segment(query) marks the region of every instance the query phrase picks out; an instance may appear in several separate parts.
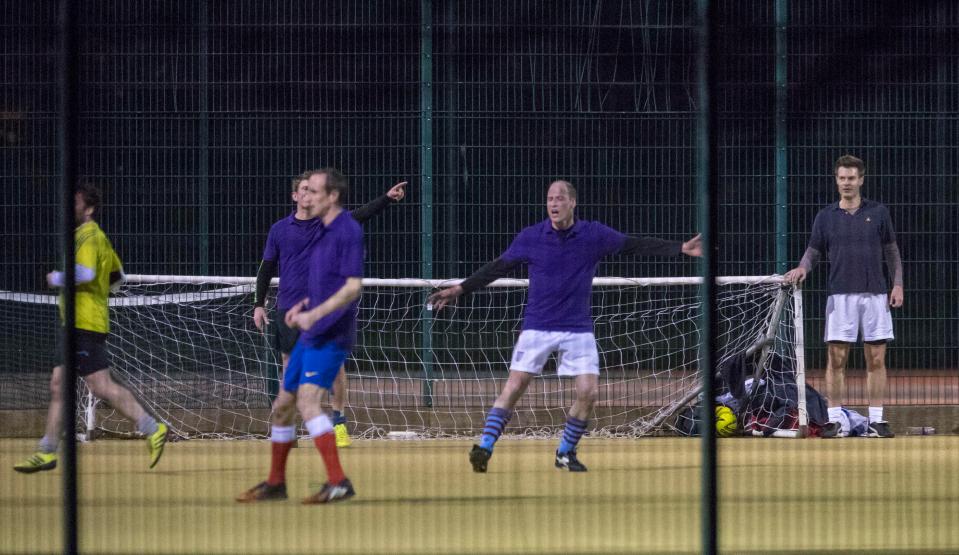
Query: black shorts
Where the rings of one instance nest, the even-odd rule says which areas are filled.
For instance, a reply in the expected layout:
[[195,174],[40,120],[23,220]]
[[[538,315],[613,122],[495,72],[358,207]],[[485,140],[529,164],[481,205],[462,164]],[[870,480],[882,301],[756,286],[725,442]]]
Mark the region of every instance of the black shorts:
[[[78,376],[84,377],[100,370],[106,369],[110,367],[109,355],[106,345],[107,334],[80,329],[75,329],[76,352],[76,371]],[[62,329],[57,336],[57,351],[56,358],[58,366],[63,366],[62,352],[63,338]]]
[[287,310],[283,309],[277,309],[275,316],[271,324],[272,328],[269,335],[271,347],[285,354],[291,353],[299,337],[300,331],[297,329],[288,327],[285,322]]

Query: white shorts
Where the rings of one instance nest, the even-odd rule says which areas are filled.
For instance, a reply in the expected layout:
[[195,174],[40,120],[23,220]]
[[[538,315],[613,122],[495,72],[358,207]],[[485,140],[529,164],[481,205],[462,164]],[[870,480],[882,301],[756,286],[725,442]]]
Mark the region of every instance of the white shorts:
[[553,352],[557,352],[557,374],[563,376],[575,376],[585,374],[599,374],[599,360],[596,342],[593,333],[579,333],[532,330],[523,330],[514,348],[510,369],[537,375],[541,374],[545,363]]
[[828,296],[825,319],[825,341],[856,342],[861,328],[864,342],[894,339],[892,321],[887,294],[836,294]]

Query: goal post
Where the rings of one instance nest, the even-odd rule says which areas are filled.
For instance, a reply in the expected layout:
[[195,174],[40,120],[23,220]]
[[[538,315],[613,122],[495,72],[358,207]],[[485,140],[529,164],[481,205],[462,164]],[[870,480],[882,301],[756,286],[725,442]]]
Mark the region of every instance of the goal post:
[[[466,437],[480,433],[486,414],[507,379],[510,355],[520,329],[528,280],[503,278],[437,312],[422,303],[430,291],[463,280],[389,279],[366,278],[359,307],[358,340],[345,367],[349,378],[347,414],[354,437],[381,438],[391,431],[410,431],[425,437]],[[131,275],[110,302],[112,331],[108,339],[114,371],[157,417],[169,423],[180,437],[266,437],[269,432],[270,403],[280,381],[279,359],[252,320],[254,277]],[[634,437],[674,433],[673,413],[695,399],[701,380],[698,360],[701,277],[593,279],[592,313],[601,366],[600,391],[589,426],[593,435]],[[793,383],[801,396],[804,385],[801,291],[784,286],[781,276],[718,277],[720,363],[761,343],[764,360],[757,367],[765,378]],[[5,323],[0,345],[11,353],[2,364],[39,371],[48,369],[49,353],[41,352],[48,341],[32,345],[31,336],[15,337],[29,319],[37,334],[51,336],[56,332],[55,296],[0,292],[0,317]],[[575,394],[571,380],[555,377],[555,360],[550,361],[515,409],[507,434],[541,437],[560,431]],[[81,410],[84,432],[130,433],[130,424],[89,398]],[[800,435],[807,414],[801,397],[798,418],[774,435]]]

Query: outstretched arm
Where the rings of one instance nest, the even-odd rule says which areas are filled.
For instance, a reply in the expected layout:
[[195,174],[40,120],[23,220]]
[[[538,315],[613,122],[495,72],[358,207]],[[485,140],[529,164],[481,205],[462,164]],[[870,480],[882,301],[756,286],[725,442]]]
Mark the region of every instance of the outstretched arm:
[[507,274],[522,263],[519,261],[505,260],[500,257],[483,266],[460,284],[435,292],[429,296],[427,303],[439,311],[448,304],[454,303],[458,297],[484,287]]
[[401,201],[405,196],[405,187],[409,184],[406,180],[393,186],[387,193],[356,209],[351,212],[352,217],[359,223],[363,224],[382,212],[391,204]]
[[697,235],[685,242],[667,240],[650,237],[628,237],[619,253],[627,255],[658,256],[675,256],[682,253],[691,256],[697,257],[702,256],[701,235]]
[[265,303],[267,294],[272,278],[276,275],[277,263],[275,260],[267,260],[265,259],[261,261],[256,278],[255,294],[254,299],[254,313],[253,315],[254,323],[258,330],[263,331],[265,326],[269,324],[265,308]]
[[701,234],[698,234],[689,240],[683,243],[681,251],[682,253],[692,257],[702,257],[702,245]]
[[650,237],[628,237],[623,247],[618,254],[628,255],[665,256],[673,256],[677,255],[681,252],[682,244],[680,241],[672,241]]

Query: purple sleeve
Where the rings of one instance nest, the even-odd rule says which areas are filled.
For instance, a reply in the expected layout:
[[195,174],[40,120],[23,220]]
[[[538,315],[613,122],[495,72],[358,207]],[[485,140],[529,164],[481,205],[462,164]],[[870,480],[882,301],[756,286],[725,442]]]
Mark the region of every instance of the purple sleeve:
[[515,237],[513,241],[504,253],[499,258],[509,262],[513,262],[528,263],[530,254],[529,235],[528,230],[523,230]]
[[624,246],[627,240],[627,236],[605,225],[599,223],[595,223],[596,228],[597,246],[597,253],[602,257],[619,252]]
[[883,224],[880,231],[881,245],[887,245],[896,243],[896,238],[891,217],[886,207],[883,207]]
[[810,239],[808,244],[808,248],[811,248],[821,253],[827,252],[827,245],[823,221],[823,212],[820,212],[815,218]]
[[364,255],[364,249],[362,232],[357,223],[356,233],[351,233],[344,237],[339,249],[338,263],[340,275],[346,278],[355,277],[363,277]]
[[279,250],[277,246],[275,226],[270,228],[266,242],[262,258],[262,260],[275,261],[279,258]]

